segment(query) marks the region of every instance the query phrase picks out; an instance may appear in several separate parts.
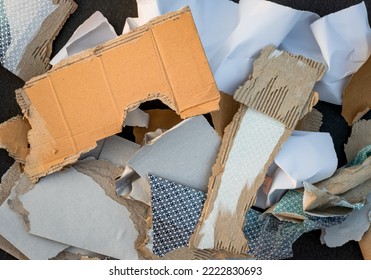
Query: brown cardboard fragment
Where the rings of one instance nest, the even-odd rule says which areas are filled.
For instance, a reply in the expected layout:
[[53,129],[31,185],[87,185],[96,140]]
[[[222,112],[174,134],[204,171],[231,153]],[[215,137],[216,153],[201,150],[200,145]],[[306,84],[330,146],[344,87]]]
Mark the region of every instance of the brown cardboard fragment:
[[182,120],[177,113],[171,110],[165,109],[155,109],[151,110],[143,111],[149,114],[149,121],[148,128],[140,127],[134,127],[133,133],[134,133],[136,143],[141,144],[143,140],[146,133],[154,131],[158,129],[163,129],[167,130],[171,128],[181,122]]
[[17,161],[21,163],[25,163],[26,158],[29,153],[28,141],[27,136],[28,133],[31,128],[27,120],[19,116],[16,116],[1,124],[0,125],[0,147],[8,151],[9,155]]
[[344,146],[344,150],[346,154],[347,160],[349,163],[355,157],[360,150],[370,144],[371,144],[371,120],[360,120],[353,124],[352,129],[352,131],[347,143]]
[[191,246],[200,249],[213,248],[217,250],[224,250],[239,254],[248,252],[248,244],[242,230],[245,220],[245,214],[255,201],[257,191],[264,181],[267,170],[273,161],[283,143],[287,140],[297,123],[316,101],[318,97],[312,91],[315,82],[323,76],[325,68],[323,65],[300,56],[296,56],[277,50],[271,45],[262,50],[260,57],[255,61],[252,77],[241,87],[235,92],[235,99],[243,103],[230,124],[226,128],[222,143],[216,163],[213,168],[213,174],[210,178],[207,199],[200,220],[190,242]]
[[[1,179],[0,190],[0,205],[2,205],[9,196],[11,191],[11,190],[20,176],[21,174],[21,169],[19,163],[15,162],[10,168],[2,177]],[[15,247],[7,240],[2,236],[0,234],[0,248],[4,251],[18,259],[23,260],[27,260],[28,258],[24,255]]]
[[[255,62],[252,77],[247,81],[245,85],[239,88],[234,95],[234,99],[256,110],[266,114],[284,123],[288,129],[293,130],[298,122],[304,115],[308,113],[318,100],[318,94],[312,91],[313,87],[313,81],[316,81],[323,76],[325,69],[324,65],[299,55],[295,55],[282,51],[276,50],[274,46],[269,46],[262,51],[260,56],[259,63]],[[283,73],[277,72],[277,65],[285,72],[285,75],[279,75]],[[307,94],[302,94],[302,92],[311,92],[310,99]],[[313,70],[315,71],[308,71],[308,67]],[[293,64],[293,60],[297,61]]]
[[349,83],[344,90],[342,110],[342,115],[348,123],[349,127],[350,126],[360,119],[363,115],[367,113],[371,107],[371,96],[370,92],[371,80],[371,58],[369,58],[363,65],[352,77]]
[[230,124],[234,116],[238,110],[240,106],[240,103],[234,100],[233,96],[230,95],[222,92],[220,92],[220,97],[219,110],[217,111],[211,112],[212,121],[215,129],[219,135],[219,136],[223,137],[224,131],[227,125]]
[[218,109],[219,93],[206,59],[190,10],[186,8],[158,18],[128,34],[123,35],[96,48],[88,50],[63,61],[47,73],[28,81],[24,88],[17,91],[17,100],[30,123],[32,128],[29,133],[30,153],[26,160],[25,171],[33,181],[76,161],[80,154],[94,148],[97,141],[120,132],[128,110],[147,100],[159,99],[179,114],[183,118],[206,113]]
[[18,76],[26,81],[36,76],[44,73],[50,69],[50,56],[52,52],[52,43],[57,35],[58,34],[69,17],[77,8],[77,4],[72,0],[53,0],[53,4],[58,4],[57,9],[50,14],[43,22],[40,29],[28,46],[17,68],[19,72]]
[[321,112],[316,109],[314,109],[310,112],[299,121],[295,129],[298,130],[304,131],[319,132],[322,125],[323,116]]
[[363,236],[361,240],[360,242],[359,240],[359,245],[363,256],[365,260],[371,260],[371,227]]

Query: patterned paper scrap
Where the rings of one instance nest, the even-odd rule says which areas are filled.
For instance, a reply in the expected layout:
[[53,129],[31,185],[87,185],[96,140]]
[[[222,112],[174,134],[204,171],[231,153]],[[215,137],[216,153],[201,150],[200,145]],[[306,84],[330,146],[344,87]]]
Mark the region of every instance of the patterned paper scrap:
[[167,253],[178,248],[187,246],[190,238],[198,222],[206,197],[205,193],[170,181],[154,175],[148,174],[150,181],[151,187],[153,230],[153,253],[161,257]]

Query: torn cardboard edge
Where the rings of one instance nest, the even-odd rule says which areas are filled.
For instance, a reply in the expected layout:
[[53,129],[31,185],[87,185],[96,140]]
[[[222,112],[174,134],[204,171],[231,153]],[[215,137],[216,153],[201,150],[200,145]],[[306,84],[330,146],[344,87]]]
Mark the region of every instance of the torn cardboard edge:
[[[199,223],[190,241],[191,247],[202,249],[212,248],[230,251],[236,253],[247,253],[248,245],[242,229],[244,224],[246,210],[252,206],[258,189],[264,181],[266,172],[283,143],[285,142],[301,118],[309,112],[318,99],[316,94],[312,92],[314,84],[324,75],[325,66],[321,64],[303,57],[289,54],[285,52],[276,50],[273,46],[269,46],[262,50],[261,54],[255,62],[252,77],[241,87],[236,91],[234,99],[243,103],[230,125],[226,128],[220,151],[213,169],[213,174],[209,180],[208,195]],[[249,141],[238,140],[240,144],[244,143],[249,147],[251,141],[259,141],[263,144],[262,139],[251,139],[257,136],[264,137],[263,129],[270,130],[275,126],[274,139],[275,143],[271,143],[265,149],[267,160],[259,164],[260,171],[256,173],[248,168],[249,176],[245,174],[237,174],[249,179],[236,186],[237,190],[223,190],[223,176],[231,177],[233,167],[229,166],[229,176],[226,172],[234,149],[237,138],[241,138],[243,130],[251,130],[250,127],[242,127],[242,123],[248,124],[257,121],[265,127],[254,128],[256,135],[250,135]],[[226,202],[222,202],[224,193],[228,199],[228,204],[233,206],[226,206]],[[239,152],[235,149],[233,157],[239,158]],[[259,143],[257,150],[262,149]],[[253,160],[253,155],[248,159]],[[259,159],[264,156],[260,154]]]
[[363,236],[361,240],[360,242],[359,240],[359,245],[363,256],[365,260],[371,260],[371,227]]
[[345,88],[343,96],[342,116],[344,117],[348,124],[350,126],[359,120],[364,115],[370,110],[371,106],[371,96],[369,91],[371,78],[371,58],[369,58],[362,66],[352,77],[349,83]]
[[28,45],[24,54],[23,55],[21,60],[17,67],[18,76],[26,81],[36,76],[44,73],[50,69],[50,56],[52,52],[52,44],[54,40],[71,14],[77,9],[77,4],[72,0],[51,0],[54,4],[58,4],[58,6],[43,22],[40,29],[34,38]]
[[[15,162],[10,168],[2,177],[1,179],[0,190],[0,205],[7,202],[6,201],[10,194],[11,190],[20,176],[21,174],[21,169],[19,163]],[[28,260],[28,258],[23,254],[14,246],[6,239],[2,236],[0,234],[0,248],[7,253],[20,260]]]
[[[97,141],[120,132],[128,110],[147,100],[160,99],[184,118],[206,113],[217,109],[220,96],[208,64],[189,9],[185,8],[180,11],[163,16],[138,29],[95,48],[62,61],[46,74],[32,79],[22,89],[17,91],[17,100],[32,128],[29,133],[30,153],[26,160],[25,171],[34,182],[39,178],[76,161],[81,153],[94,148]],[[104,115],[91,112],[108,112]],[[175,58],[179,63],[173,64]],[[122,92],[132,92],[128,95]],[[123,65],[122,60],[127,61]]]
[[299,121],[295,129],[296,130],[306,131],[315,132],[320,132],[320,129],[323,123],[323,115],[321,112],[314,108],[313,110],[306,115],[300,120]]
[[27,137],[28,133],[31,128],[27,120],[20,116],[16,116],[1,124],[0,125],[0,147],[6,150],[12,158],[13,157],[16,161],[25,164],[26,158],[29,153],[28,141]]
[[360,120],[353,124],[351,134],[347,142],[344,146],[344,150],[347,158],[347,161],[350,162],[357,154],[361,149],[365,147],[369,144],[371,144],[371,120]]

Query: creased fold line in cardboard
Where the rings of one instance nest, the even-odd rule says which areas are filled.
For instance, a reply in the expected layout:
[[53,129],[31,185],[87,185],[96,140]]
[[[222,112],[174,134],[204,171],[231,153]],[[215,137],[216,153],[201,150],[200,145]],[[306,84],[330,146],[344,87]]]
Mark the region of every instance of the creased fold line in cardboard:
[[312,91],[315,82],[323,76],[325,69],[323,65],[300,56],[296,56],[277,50],[271,45],[262,50],[260,57],[254,63],[254,69],[251,79],[235,93],[235,99],[244,103],[236,114],[232,122],[226,129],[216,163],[213,168],[213,174],[209,180],[208,195],[200,221],[191,240],[191,246],[201,249],[213,248],[238,253],[247,253],[248,245],[242,230],[244,225],[246,210],[251,207],[255,199],[258,188],[263,184],[268,167],[270,166],[282,145],[288,138],[298,122],[312,107],[317,98]]
[[126,35],[121,36],[98,47],[72,57],[62,62],[46,74],[30,80],[23,89],[17,91],[17,100],[30,123],[32,128],[28,136],[31,148],[30,153],[26,160],[25,171],[33,181],[76,161],[80,154],[95,147],[97,141],[120,132],[128,110],[147,100],[159,99],[179,114],[183,118],[210,112],[218,109],[219,94],[200,41],[189,9],[185,8],[180,11],[158,18],[146,25]]

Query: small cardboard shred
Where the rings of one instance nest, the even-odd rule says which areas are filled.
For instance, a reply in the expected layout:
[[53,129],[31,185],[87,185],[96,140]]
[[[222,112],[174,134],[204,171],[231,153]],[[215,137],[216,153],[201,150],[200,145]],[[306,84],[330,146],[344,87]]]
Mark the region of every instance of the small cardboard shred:
[[233,119],[234,116],[238,110],[240,106],[240,103],[234,100],[232,96],[228,94],[221,92],[220,95],[221,99],[220,97],[219,110],[217,111],[211,112],[212,121],[215,129],[220,136],[223,137],[224,131],[227,125],[229,125]]
[[349,167],[344,167],[337,170],[333,176],[314,185],[312,185],[306,182],[304,184],[305,189],[303,202],[304,210],[309,213],[315,215],[343,215],[349,213],[352,209],[362,207],[363,204],[367,195],[371,190],[371,157],[369,157],[360,165]]
[[352,131],[347,143],[344,145],[344,149],[346,154],[347,160],[349,162],[353,159],[360,150],[371,143],[371,120],[361,120],[355,123],[354,123],[352,127]]
[[209,67],[189,9],[185,8],[179,11],[160,17],[128,34],[119,37],[93,49],[88,50],[63,61],[46,74],[30,80],[23,89],[17,91],[17,100],[32,128],[29,133],[30,153],[26,160],[25,171],[34,182],[43,176],[61,169],[65,166],[77,161],[79,155],[95,147],[97,141],[120,132],[127,112],[147,100],[159,99],[185,118],[218,110],[219,93]]
[[348,123],[349,127],[350,126],[360,119],[360,118],[370,110],[371,106],[371,95],[369,89],[371,85],[371,58],[369,58],[364,64],[352,77],[349,83],[344,90],[342,111],[342,115]]
[[40,29],[28,46],[20,62],[17,67],[19,71],[18,76],[26,81],[36,76],[44,73],[50,69],[49,60],[50,62],[50,56],[52,52],[52,43],[68,18],[77,8],[77,4],[72,0],[53,0],[53,4],[58,4],[58,8],[44,20]]
[[316,109],[314,109],[310,112],[299,121],[296,127],[296,130],[307,131],[315,132],[319,132],[322,125],[323,117],[322,113]]
[[262,50],[260,57],[254,63],[254,70],[251,79],[243,86],[238,89],[234,98],[243,103],[230,125],[226,128],[221,148],[216,163],[213,168],[213,174],[209,181],[208,195],[200,221],[190,242],[192,246],[201,249],[210,249],[226,250],[236,253],[246,253],[248,248],[247,241],[242,230],[244,224],[246,210],[251,207],[255,199],[257,190],[263,183],[268,169],[283,143],[287,140],[299,120],[311,110],[311,106],[316,102],[316,97],[312,90],[315,82],[323,76],[325,68],[323,65],[300,56],[296,56],[277,50],[271,45]]
[[181,122],[182,120],[177,113],[171,110],[165,109],[156,109],[152,110],[144,110],[145,113],[149,114],[149,123],[147,128],[139,127],[134,127],[133,133],[134,133],[136,143],[141,144],[144,139],[146,133],[154,131],[158,129],[162,129],[167,130],[171,128]]
[[[3,175],[1,179],[0,190],[0,205],[2,205],[9,196],[11,191],[11,190],[20,176],[21,175],[21,171],[19,163],[14,163],[7,172]],[[23,260],[27,260],[28,258],[23,254],[14,246],[7,240],[2,236],[0,234],[0,248],[4,251],[18,259]]]
[[16,116],[5,122],[0,125],[0,147],[8,151],[9,155],[17,161],[21,163],[25,163],[27,155],[29,154],[29,151],[27,135],[31,128],[28,121],[19,116]]
[[371,260],[371,229],[369,229],[363,236],[361,240],[360,242],[359,240],[359,245],[363,256],[365,260]]

